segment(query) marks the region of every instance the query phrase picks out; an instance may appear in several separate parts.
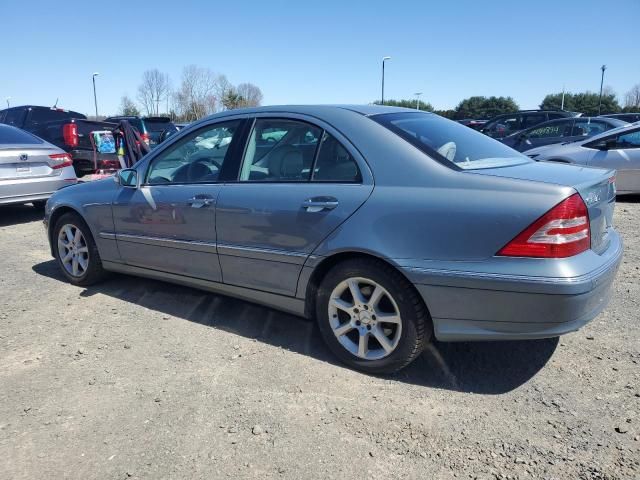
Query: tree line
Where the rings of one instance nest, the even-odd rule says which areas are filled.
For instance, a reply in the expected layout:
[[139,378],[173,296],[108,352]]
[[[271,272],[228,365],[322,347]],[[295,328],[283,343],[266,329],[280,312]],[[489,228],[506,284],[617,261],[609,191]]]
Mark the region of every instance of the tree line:
[[[488,119],[497,115],[512,113],[521,109],[512,97],[496,96],[487,97],[483,96],[473,96],[462,100],[453,110],[435,110],[430,103],[426,102],[408,99],[396,100],[385,100],[385,105],[412,108],[436,113],[447,118],[459,120],[468,118],[477,119]],[[542,109],[575,111],[591,116],[598,115],[598,108],[600,101],[599,93],[587,91],[579,93],[564,92],[564,104],[562,100],[563,93],[555,93],[546,95],[538,107]],[[624,95],[623,106],[619,102],[617,96],[608,86],[603,91],[601,109],[600,113],[605,114],[627,112],[640,112],[640,82]],[[373,103],[380,104],[380,100]]]
[[164,73],[157,69],[148,70],[143,73],[142,80],[137,89],[136,102],[127,95],[122,95],[119,114],[123,115],[140,116],[143,112],[148,116],[169,116],[175,121],[190,122],[219,111],[260,105],[264,96],[259,87],[251,83],[242,83],[234,85],[222,74],[218,74],[208,68],[195,65],[187,65],[183,70],[179,85],[174,89],[168,74]]

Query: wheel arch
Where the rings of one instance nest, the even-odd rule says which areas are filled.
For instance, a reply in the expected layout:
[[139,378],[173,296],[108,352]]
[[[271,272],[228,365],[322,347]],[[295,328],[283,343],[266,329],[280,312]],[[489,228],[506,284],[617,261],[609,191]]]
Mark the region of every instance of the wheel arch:
[[55,226],[60,217],[67,213],[74,213],[83,218],[80,212],[76,209],[67,205],[61,205],[53,210],[49,218],[48,229],[48,238],[52,257],[55,256],[54,253],[53,243],[54,239],[53,238]]
[[[388,265],[402,275],[415,290],[413,284],[397,265],[388,259],[371,252],[352,250],[337,252],[325,257],[313,270],[304,288],[305,308],[305,317],[314,319],[315,313],[317,294],[319,287],[326,275],[334,266],[347,260],[358,259],[366,259]],[[428,307],[419,293],[416,288],[416,292],[421,299],[428,311]]]

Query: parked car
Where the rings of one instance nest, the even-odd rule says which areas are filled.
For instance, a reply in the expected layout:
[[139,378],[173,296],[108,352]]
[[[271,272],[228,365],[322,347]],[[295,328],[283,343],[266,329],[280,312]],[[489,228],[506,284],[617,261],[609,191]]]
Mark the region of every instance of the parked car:
[[629,124],[581,141],[535,148],[526,152],[529,157],[539,161],[565,162],[617,170],[616,182],[618,194],[627,194],[640,193],[640,124]]
[[55,190],[77,182],[70,155],[61,149],[30,133],[8,125],[0,124],[0,205],[13,204],[31,203],[37,208],[43,208],[46,201]]
[[622,254],[621,238],[611,226],[615,201],[614,171],[534,161],[510,148],[464,126],[430,113],[384,106],[284,106],[221,112],[192,124],[159,146],[132,168],[121,170],[114,178],[60,190],[48,201],[44,216],[52,253],[67,280],[76,285],[92,285],[109,270],[160,279],[230,295],[315,319],[329,348],[346,364],[368,372],[383,373],[399,370],[415,359],[433,338],[443,341],[527,339],[557,336],[580,328],[605,308]]
[[612,114],[602,115],[602,117],[605,117],[617,119],[630,123],[634,123],[640,121],[640,113],[620,113],[616,114]]
[[529,110],[525,110],[514,113],[499,115],[487,121],[480,131],[491,137],[499,139],[520,131],[537,125],[546,121],[555,119],[579,116],[579,113],[563,111]]
[[169,117],[144,117],[145,125],[149,134],[149,144],[151,148],[153,148],[164,141],[170,136],[179,131],[179,130]]
[[541,146],[565,142],[569,142],[581,140],[621,126],[629,124],[621,120],[610,118],[592,117],[567,118],[551,120],[500,139],[501,142],[521,152]]
[[460,120],[456,120],[461,124],[474,129],[474,130],[478,130],[482,128],[487,122],[487,120],[467,119],[464,119]]
[[112,116],[105,119],[105,122],[108,122],[116,124],[123,120],[128,121],[138,132],[143,141],[148,145],[150,145],[150,136],[144,119],[138,116]]
[[60,148],[70,155],[77,176],[93,173],[97,170],[103,169],[107,170],[119,168],[120,164],[115,153],[96,153],[89,137],[92,131],[109,130],[116,125],[104,122],[88,120],[84,114],[58,108],[29,105],[7,108],[0,111],[0,123],[11,125],[27,131]]

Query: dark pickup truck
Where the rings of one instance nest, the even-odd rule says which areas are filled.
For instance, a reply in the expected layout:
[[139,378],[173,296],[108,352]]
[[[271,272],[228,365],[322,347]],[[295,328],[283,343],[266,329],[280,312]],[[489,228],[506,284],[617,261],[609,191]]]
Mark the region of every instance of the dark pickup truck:
[[84,114],[63,109],[39,106],[28,105],[8,108],[0,111],[0,123],[12,125],[32,133],[45,140],[61,148],[70,154],[77,176],[94,173],[98,170],[111,170],[121,168],[116,154],[102,153],[95,152],[91,139],[91,131],[110,130],[117,126],[113,123],[88,120]]

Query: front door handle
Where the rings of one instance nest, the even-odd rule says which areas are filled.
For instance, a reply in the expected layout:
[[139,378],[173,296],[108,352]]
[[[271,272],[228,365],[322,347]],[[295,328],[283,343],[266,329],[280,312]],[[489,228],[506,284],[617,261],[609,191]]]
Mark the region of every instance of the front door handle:
[[200,194],[202,195],[197,195],[188,200],[187,204],[193,208],[201,208],[206,207],[212,204],[214,200],[210,195],[204,195]]
[[314,197],[307,199],[303,202],[302,207],[304,209],[308,212],[313,213],[320,212],[326,210],[330,210],[335,209],[338,205],[338,200],[334,197]]

